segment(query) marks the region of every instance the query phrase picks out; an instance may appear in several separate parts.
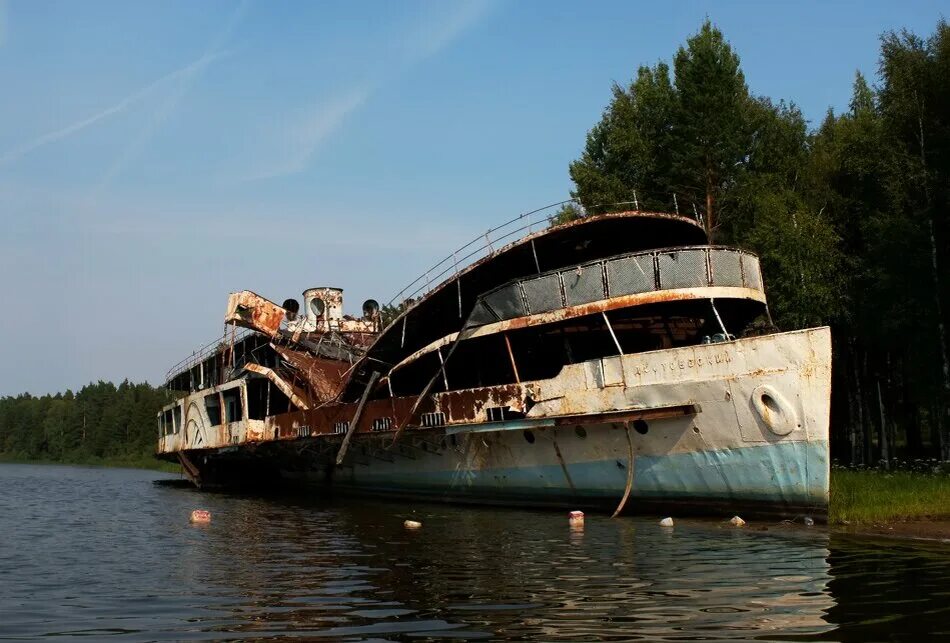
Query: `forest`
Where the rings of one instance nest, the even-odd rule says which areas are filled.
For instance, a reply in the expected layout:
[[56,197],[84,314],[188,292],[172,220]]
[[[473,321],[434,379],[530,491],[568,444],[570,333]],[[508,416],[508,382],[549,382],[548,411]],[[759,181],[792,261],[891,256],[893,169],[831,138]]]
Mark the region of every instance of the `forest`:
[[[950,323],[950,28],[942,19],[926,38],[906,31],[883,33],[873,83],[856,71],[849,108],[810,127],[795,103],[752,94],[744,78],[740,58],[721,31],[708,20],[667,62],[640,67],[628,86],[617,85],[600,121],[588,132],[582,155],[569,166],[574,201],[558,213],[554,222],[600,213],[606,204],[633,203],[641,209],[675,211],[700,218],[713,243],[740,245],[761,256],[773,322],[783,330],[830,324],[833,333],[832,456],[841,463],[866,464],[925,458],[950,459]],[[155,413],[168,399],[168,394],[147,384],[99,382],[72,393],[0,398],[0,457],[62,461],[123,460],[146,457],[155,446]]]
[[85,386],[75,393],[71,391],[38,397],[27,394],[0,398],[0,457],[16,460],[37,460],[78,463],[102,463],[147,466],[154,463],[152,457],[157,439],[156,412],[172,398],[164,388],[155,388],[146,383],[136,384],[125,381],[118,385],[101,381]]
[[843,464],[873,464],[929,458],[950,459],[950,365],[948,361],[948,307],[950,252],[950,28],[942,19],[927,38],[905,31],[882,34],[875,84],[856,71],[849,108],[840,114],[830,110],[818,127],[810,128],[796,104],[750,93],[737,54],[719,29],[708,21],[675,52],[672,62],[640,67],[628,86],[614,85],[612,100],[588,134],[581,156],[569,166],[575,202],[562,208],[555,222],[612,209],[635,207],[687,214],[700,219],[713,243],[736,245],[755,251],[761,258],[772,318],[781,331],[830,324],[833,335],[832,456]]

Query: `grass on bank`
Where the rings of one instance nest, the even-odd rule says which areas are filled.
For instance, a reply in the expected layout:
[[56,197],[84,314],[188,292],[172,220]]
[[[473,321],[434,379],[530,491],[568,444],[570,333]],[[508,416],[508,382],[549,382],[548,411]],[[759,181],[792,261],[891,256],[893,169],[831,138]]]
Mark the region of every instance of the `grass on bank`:
[[829,524],[859,524],[932,519],[950,519],[950,475],[932,475],[910,472],[832,470],[829,515]]
[[181,469],[180,465],[157,459],[147,454],[126,454],[107,457],[100,457],[88,455],[74,455],[64,460],[41,459],[26,457],[19,454],[5,453],[0,453],[0,463],[35,464],[51,464],[125,468],[146,469],[174,473],[180,473]]

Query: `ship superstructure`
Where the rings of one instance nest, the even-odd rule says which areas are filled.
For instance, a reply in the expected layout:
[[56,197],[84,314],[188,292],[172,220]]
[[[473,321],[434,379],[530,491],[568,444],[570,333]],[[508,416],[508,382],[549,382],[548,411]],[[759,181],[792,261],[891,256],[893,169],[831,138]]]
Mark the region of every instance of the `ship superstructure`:
[[624,210],[550,226],[530,212],[454,253],[397,296],[385,312],[371,299],[357,318],[343,315],[342,291],[330,287],[307,290],[301,307],[294,299],[279,305],[248,291],[230,295],[224,337],[169,372],[168,385],[183,396],[159,414],[158,456],[179,461],[198,486],[254,486],[277,481],[310,484],[319,489],[454,501],[646,511],[658,505],[709,512],[734,508],[761,513],[822,515],[827,509],[830,334],[827,327],[780,334],[771,329],[758,257],[739,249],[708,244],[703,228],[691,218],[663,213]]

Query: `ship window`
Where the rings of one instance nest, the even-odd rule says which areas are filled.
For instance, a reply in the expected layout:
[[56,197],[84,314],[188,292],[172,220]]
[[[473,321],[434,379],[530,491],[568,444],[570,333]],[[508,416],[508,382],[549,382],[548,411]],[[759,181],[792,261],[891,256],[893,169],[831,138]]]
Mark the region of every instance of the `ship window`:
[[213,393],[208,395],[204,398],[206,410],[209,420],[211,426],[217,426],[221,424],[221,408],[219,399],[217,393]]
[[647,434],[649,428],[647,422],[641,419],[636,419],[633,423],[634,428],[636,432],[643,435]]
[[242,406],[240,396],[240,389],[234,388],[223,392],[226,422],[230,423],[239,421],[243,419]]
[[256,378],[247,380],[248,414],[248,418],[255,420],[264,420],[270,410],[270,394],[271,382],[263,378]]
[[316,317],[321,317],[325,310],[325,304],[323,300],[319,298],[314,298],[310,303],[311,312],[312,311]]

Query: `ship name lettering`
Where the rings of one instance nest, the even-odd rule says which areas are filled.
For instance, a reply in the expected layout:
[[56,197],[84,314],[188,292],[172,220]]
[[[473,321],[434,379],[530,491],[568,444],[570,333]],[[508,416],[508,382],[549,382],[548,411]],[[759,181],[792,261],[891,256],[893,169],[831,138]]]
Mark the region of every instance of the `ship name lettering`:
[[652,366],[648,363],[644,363],[634,366],[634,371],[636,376],[640,376],[648,374],[669,373],[710,366],[714,364],[732,363],[733,357],[727,352],[704,358],[699,357],[682,360],[675,360],[668,362],[664,361]]

